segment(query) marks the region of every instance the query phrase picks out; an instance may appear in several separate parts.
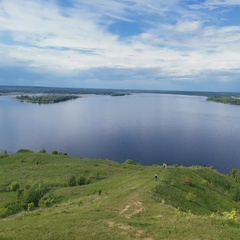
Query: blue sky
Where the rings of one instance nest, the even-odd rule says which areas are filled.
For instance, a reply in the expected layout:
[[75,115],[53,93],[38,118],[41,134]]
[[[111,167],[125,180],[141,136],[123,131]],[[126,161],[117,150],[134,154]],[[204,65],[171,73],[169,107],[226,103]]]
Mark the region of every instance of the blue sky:
[[124,0],[0,0],[0,85],[12,85],[104,88],[139,89],[180,90],[209,91],[240,91],[240,0]]

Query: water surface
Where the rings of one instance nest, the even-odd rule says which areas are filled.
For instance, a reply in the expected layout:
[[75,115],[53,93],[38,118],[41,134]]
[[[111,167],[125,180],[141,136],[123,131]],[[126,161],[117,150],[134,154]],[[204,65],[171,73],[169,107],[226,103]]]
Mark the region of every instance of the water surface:
[[107,158],[121,162],[127,159],[132,159],[145,165],[160,164],[164,162],[188,166],[193,165],[200,165],[213,166],[221,172],[227,173],[233,168],[240,168],[240,150],[239,146],[240,140],[240,107],[212,102],[207,102],[205,97],[197,96],[158,94],[134,94],[118,97],[95,95],[89,95],[75,100],[54,104],[41,105],[11,100],[12,96],[0,96],[0,151],[15,152],[21,148],[30,148],[35,151],[43,148],[50,152],[54,150],[65,152],[74,157]]

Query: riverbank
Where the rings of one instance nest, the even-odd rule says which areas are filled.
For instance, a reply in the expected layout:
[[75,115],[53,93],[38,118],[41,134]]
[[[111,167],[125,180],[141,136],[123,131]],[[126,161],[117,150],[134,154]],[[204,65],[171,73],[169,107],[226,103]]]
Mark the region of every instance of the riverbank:
[[207,101],[211,101],[216,102],[227,104],[238,105],[240,105],[240,98],[237,94],[237,96],[222,96],[216,95],[218,96],[209,96],[207,99]]

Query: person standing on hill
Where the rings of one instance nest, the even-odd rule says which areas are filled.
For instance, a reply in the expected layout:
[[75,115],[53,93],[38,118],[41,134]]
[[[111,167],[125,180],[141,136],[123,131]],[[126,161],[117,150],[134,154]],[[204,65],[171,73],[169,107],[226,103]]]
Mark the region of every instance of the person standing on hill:
[[163,165],[164,168],[167,168],[167,163],[164,162]]

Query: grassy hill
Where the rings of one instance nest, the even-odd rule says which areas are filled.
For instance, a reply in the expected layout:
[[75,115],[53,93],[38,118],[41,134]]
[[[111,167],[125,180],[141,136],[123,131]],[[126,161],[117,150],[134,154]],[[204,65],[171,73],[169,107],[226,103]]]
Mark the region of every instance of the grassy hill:
[[[238,239],[240,228],[239,205],[240,195],[240,186],[235,180],[212,169],[198,166],[189,167],[175,166],[169,166],[165,169],[161,166],[156,165],[150,166],[142,166],[129,160],[122,164],[110,160],[88,159],[76,159],[63,154],[48,154],[22,150],[12,155],[2,154],[0,160],[0,239],[42,239],[135,239],[143,239],[147,240],[164,239]],[[154,174],[158,174],[158,181],[154,180]]]

